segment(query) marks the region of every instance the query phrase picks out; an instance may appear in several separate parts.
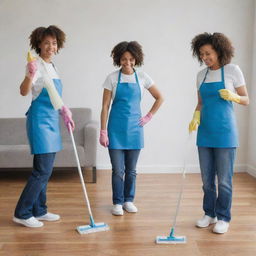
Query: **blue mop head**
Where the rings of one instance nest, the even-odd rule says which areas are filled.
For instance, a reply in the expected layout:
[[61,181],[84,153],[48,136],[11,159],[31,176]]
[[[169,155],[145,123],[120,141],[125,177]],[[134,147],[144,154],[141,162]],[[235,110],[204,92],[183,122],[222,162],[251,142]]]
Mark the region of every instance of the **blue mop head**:
[[156,239],[156,243],[159,244],[177,244],[186,243],[186,237],[184,236],[178,236],[180,237],[172,236],[157,236]]
[[187,242],[186,237],[184,236],[174,236],[174,230],[172,227],[172,229],[169,236],[157,236],[156,239],[156,243],[159,244],[183,244]]
[[77,227],[77,231],[81,234],[87,234],[97,232],[106,231],[110,229],[108,225],[104,223],[94,223],[94,225],[89,225],[79,226]]
[[110,229],[108,225],[104,223],[95,223],[93,218],[94,217],[90,216],[90,225],[80,226],[77,227],[77,231],[81,234],[87,234],[97,232],[106,231]]

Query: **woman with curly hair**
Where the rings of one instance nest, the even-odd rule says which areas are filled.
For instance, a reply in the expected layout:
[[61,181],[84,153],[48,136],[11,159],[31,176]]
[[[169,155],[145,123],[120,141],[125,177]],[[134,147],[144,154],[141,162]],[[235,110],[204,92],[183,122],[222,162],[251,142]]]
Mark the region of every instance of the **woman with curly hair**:
[[38,58],[33,58],[29,54],[26,69],[26,75],[20,86],[20,92],[23,97],[32,92],[32,101],[27,114],[27,133],[31,151],[34,156],[33,163],[33,171],[20,197],[15,210],[13,221],[28,227],[36,228],[43,226],[43,221],[55,221],[60,219],[59,215],[47,212],[46,197],[47,184],[52,172],[56,152],[62,150],[61,138],[59,126],[59,111],[67,127],[71,126],[74,130],[74,124],[70,110],[64,105],[61,99],[62,89],[62,84],[55,66],[52,61],[53,56],[64,46],[65,38],[65,34],[62,30],[55,26],[46,27],[38,27],[30,34],[30,41],[31,49],[34,49],[39,56]]
[[[224,233],[228,231],[229,223],[231,219],[232,185],[233,169],[235,158],[236,149],[238,146],[238,133],[233,106],[233,102],[243,105],[249,105],[249,100],[243,74],[238,65],[229,63],[234,55],[234,49],[229,39],[223,33],[204,33],[198,35],[193,38],[191,46],[193,52],[193,56],[197,57],[200,64],[204,64],[207,66],[197,74],[197,79],[198,101],[193,118],[189,125],[189,132],[196,130],[198,125],[197,142],[204,196],[203,199],[203,209],[205,214],[202,219],[196,221],[196,226],[202,228],[210,225],[216,223],[213,229],[214,233]],[[218,194],[216,191],[215,179],[217,175],[218,183]]]
[[[100,144],[105,147],[108,147],[112,168],[112,194],[113,206],[111,211],[113,215],[123,215],[123,208],[128,212],[134,213],[137,212],[137,208],[134,204],[136,177],[136,166],[140,151],[144,146],[143,126],[151,120],[152,116],[156,113],[163,101],[161,94],[150,77],[145,72],[135,70],[135,66],[141,66],[143,63],[143,53],[141,45],[135,41],[128,42],[124,41],[116,45],[111,52],[114,66],[121,67],[121,69],[115,71],[108,75],[103,85],[104,90],[103,97],[101,116]],[[140,103],[145,87],[151,94],[155,100],[154,104],[148,113],[143,118],[141,115]],[[108,120],[108,115],[111,99],[112,104]]]

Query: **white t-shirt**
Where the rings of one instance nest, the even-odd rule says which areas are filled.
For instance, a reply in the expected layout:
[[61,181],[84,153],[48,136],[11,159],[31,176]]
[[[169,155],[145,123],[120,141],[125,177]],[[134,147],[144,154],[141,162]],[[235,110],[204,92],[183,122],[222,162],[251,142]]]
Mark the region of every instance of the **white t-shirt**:
[[[246,85],[245,84],[245,80],[242,72],[238,65],[232,64],[228,64],[224,66],[224,72],[225,88],[235,92],[235,88]],[[207,83],[210,82],[217,82],[221,81],[221,67],[220,69],[214,70],[209,69],[208,73],[207,74],[205,82]],[[206,68],[202,70],[197,74],[197,89],[199,90],[200,87],[206,74],[207,68]]]
[[[119,70],[116,70],[108,75],[103,84],[103,88],[107,89],[111,91],[112,91],[112,99],[114,99],[118,81]],[[147,89],[149,89],[153,84],[154,86],[154,81],[146,73],[142,71],[138,71],[136,70],[137,75],[141,91],[141,95],[143,95],[145,87]],[[120,82],[123,83],[127,82],[132,83],[136,83],[135,73],[128,75],[121,73],[121,75]]]
[[38,57],[36,61],[37,63],[37,68],[38,68],[33,78],[32,85],[32,100],[34,100],[38,97],[42,90],[45,86],[45,83],[44,76],[47,75],[44,67],[44,64],[46,68],[49,76],[50,76],[51,79],[59,79],[59,74],[58,76],[55,66],[54,67],[53,63],[49,63],[45,62],[42,58]]

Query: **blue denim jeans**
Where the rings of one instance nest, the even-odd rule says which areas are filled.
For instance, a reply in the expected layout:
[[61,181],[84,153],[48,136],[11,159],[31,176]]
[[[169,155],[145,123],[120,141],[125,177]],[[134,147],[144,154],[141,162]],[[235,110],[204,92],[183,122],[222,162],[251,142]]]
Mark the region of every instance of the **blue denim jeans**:
[[109,149],[109,153],[112,166],[112,191],[113,195],[112,196],[113,204],[121,204],[121,205],[125,202],[133,202],[135,194],[136,180],[136,167],[137,161],[141,150],[129,150]]
[[[200,167],[203,184],[204,197],[203,198],[203,209],[206,215],[213,217],[217,216],[218,220],[222,220],[228,222],[231,220],[232,189],[233,168],[236,150],[236,148],[218,148],[198,147]],[[218,192],[217,194],[216,187],[216,175],[218,182]]]
[[46,154],[35,154],[33,161],[33,170],[21,195],[17,204],[14,215],[17,218],[23,219],[27,219],[33,216],[37,217],[43,215],[47,213],[46,198],[47,183],[52,173],[53,165],[56,153],[48,153]]

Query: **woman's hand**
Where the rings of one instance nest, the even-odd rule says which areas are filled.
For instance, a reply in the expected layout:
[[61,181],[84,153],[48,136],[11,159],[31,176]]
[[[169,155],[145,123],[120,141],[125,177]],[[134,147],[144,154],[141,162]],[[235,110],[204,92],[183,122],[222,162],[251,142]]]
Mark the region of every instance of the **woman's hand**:
[[101,130],[100,132],[100,136],[99,141],[102,146],[107,147],[109,144],[109,142],[107,130]]
[[196,130],[200,123],[200,111],[196,110],[194,113],[193,118],[189,125],[189,133],[193,132],[191,131],[196,131]]
[[239,94],[234,93],[231,91],[227,89],[223,89],[219,90],[219,91],[221,98],[223,98],[225,100],[229,101],[233,101],[237,103],[240,103],[241,97],[242,96],[237,95]]
[[153,115],[149,112],[148,114],[143,117],[140,118],[139,123],[140,126],[144,126],[146,124],[152,119]]
[[37,65],[36,58],[32,55],[30,51],[29,50],[27,57],[27,63],[28,61],[26,68],[26,76],[31,79],[33,79],[34,76],[38,68]]
[[72,113],[68,107],[67,106],[63,106],[60,111],[62,117],[66,127],[67,127],[67,128],[69,132],[69,123],[71,126],[71,128],[73,132],[75,128],[75,124],[72,118]]

